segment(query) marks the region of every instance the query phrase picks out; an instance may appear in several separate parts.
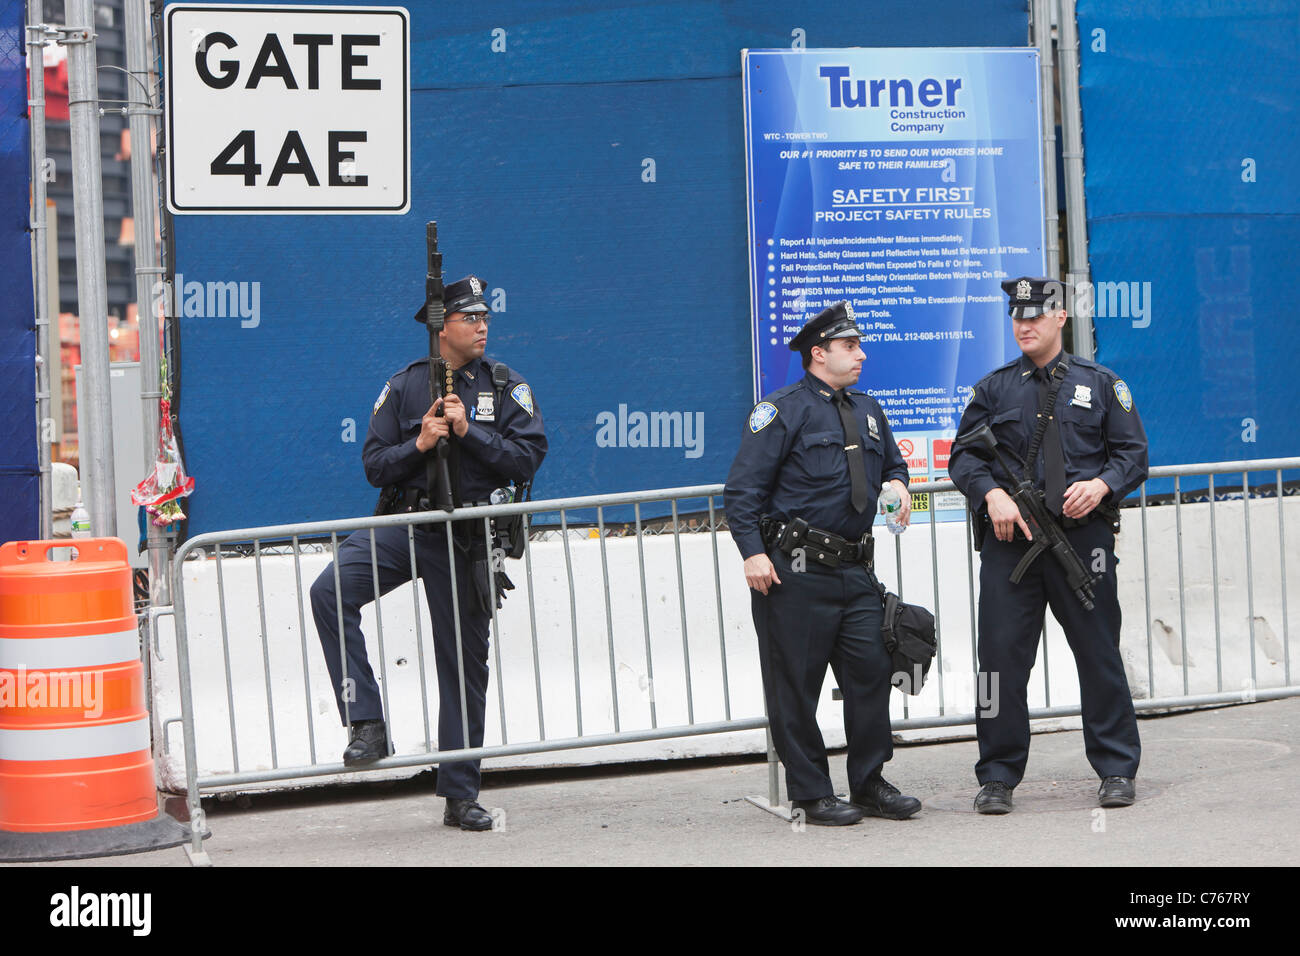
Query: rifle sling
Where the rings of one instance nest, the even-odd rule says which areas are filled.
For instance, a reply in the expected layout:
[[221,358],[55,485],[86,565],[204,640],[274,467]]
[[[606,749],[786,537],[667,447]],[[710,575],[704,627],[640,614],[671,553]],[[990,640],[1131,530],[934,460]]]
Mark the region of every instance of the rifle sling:
[[1031,481],[1036,461],[1047,426],[1052,417],[1059,392],[1069,371],[1068,360],[1063,356],[1054,369],[1051,376],[1054,380],[1054,384],[1049,391],[1046,403],[1040,411],[1038,422],[1024,463],[1023,479]]

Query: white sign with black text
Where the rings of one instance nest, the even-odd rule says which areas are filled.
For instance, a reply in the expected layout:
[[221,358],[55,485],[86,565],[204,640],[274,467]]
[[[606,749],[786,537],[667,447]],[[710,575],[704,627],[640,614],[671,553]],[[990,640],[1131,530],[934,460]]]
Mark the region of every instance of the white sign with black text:
[[410,206],[409,133],[409,13],[400,7],[346,7],[179,3],[166,7],[164,53],[168,208],[175,214],[401,214]]

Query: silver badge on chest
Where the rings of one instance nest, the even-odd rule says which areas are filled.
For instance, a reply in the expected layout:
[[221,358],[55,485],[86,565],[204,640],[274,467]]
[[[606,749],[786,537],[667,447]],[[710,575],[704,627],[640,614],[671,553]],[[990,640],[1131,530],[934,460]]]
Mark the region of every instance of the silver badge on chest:
[[478,402],[475,411],[475,420],[480,421],[495,421],[495,415],[494,394],[491,392],[480,392],[478,395]]

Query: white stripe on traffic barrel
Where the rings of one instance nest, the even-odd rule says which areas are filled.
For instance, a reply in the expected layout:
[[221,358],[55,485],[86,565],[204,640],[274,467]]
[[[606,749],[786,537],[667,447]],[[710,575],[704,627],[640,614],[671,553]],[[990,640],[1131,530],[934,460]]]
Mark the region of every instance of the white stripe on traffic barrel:
[[60,668],[79,668],[133,662],[141,659],[139,634],[134,628],[126,631],[80,636],[23,638],[0,638],[0,668],[14,670],[21,668],[29,670]]
[[151,749],[149,719],[145,717],[136,720],[83,727],[48,729],[0,729],[0,760],[29,761],[87,759]]

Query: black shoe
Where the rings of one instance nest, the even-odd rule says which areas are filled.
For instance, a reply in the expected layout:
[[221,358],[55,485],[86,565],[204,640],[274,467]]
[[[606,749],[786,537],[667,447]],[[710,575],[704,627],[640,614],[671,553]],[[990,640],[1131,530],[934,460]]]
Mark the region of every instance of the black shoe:
[[1107,808],[1124,807],[1132,805],[1135,800],[1135,787],[1133,778],[1118,776],[1108,776],[1103,779],[1098,792],[1098,802],[1100,807]]
[[795,800],[791,802],[792,811],[801,811],[806,824],[820,826],[844,826],[858,823],[862,818],[863,814],[861,810],[833,796],[828,796],[815,800]]
[[921,802],[914,797],[901,795],[899,790],[881,777],[876,777],[869,780],[864,791],[850,796],[850,802],[869,816],[900,820],[909,818],[921,808]]
[[355,721],[352,726],[352,734],[350,742],[343,754],[343,763],[347,766],[352,766],[368,764],[390,755],[392,751],[387,742],[386,727],[383,719],[370,719]]
[[493,820],[489,813],[473,799],[459,799],[447,797],[443,821],[444,825],[470,831],[484,831],[493,829]]
[[980,813],[999,815],[1011,812],[1013,808],[1012,797],[1013,788],[1001,781],[992,781],[983,785],[974,802],[974,809]]

